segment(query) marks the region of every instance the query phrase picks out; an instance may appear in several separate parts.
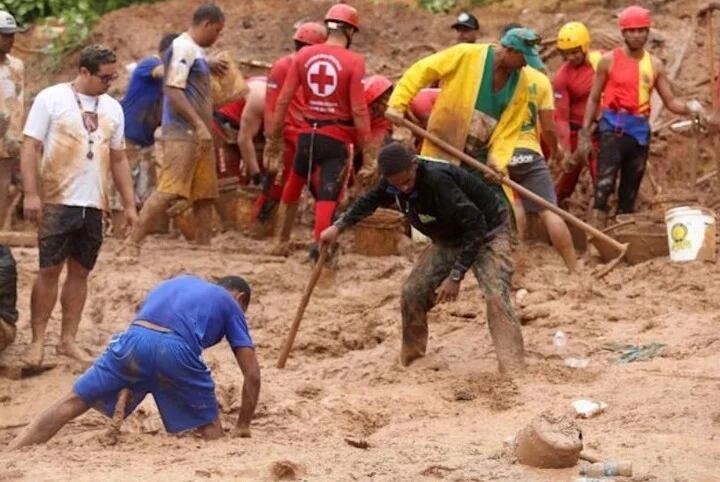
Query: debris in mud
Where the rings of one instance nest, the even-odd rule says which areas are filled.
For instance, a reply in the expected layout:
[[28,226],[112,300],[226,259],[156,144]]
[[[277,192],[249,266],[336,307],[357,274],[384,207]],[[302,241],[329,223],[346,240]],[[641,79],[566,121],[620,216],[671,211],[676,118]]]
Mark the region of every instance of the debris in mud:
[[618,359],[618,363],[624,364],[636,361],[642,361],[651,359],[661,355],[661,353],[667,345],[659,343],[649,343],[651,344],[637,346],[633,345],[619,345],[621,344],[607,345],[603,348],[607,350],[622,353]]
[[561,468],[574,466],[577,462],[583,447],[582,432],[575,422],[567,416],[554,414],[547,411],[536,417],[525,427],[519,431],[516,437],[516,455],[520,463],[539,468]]
[[345,438],[344,441],[349,445],[356,448],[363,449],[368,449],[370,446],[368,442],[366,440],[362,439],[357,440],[350,438]]
[[441,465],[431,465],[425,469],[420,472],[420,476],[421,475],[428,477],[443,478],[454,471],[458,469],[454,468]]
[[274,480],[296,480],[303,475],[303,471],[302,466],[291,461],[287,460],[273,462],[271,466],[271,474]]

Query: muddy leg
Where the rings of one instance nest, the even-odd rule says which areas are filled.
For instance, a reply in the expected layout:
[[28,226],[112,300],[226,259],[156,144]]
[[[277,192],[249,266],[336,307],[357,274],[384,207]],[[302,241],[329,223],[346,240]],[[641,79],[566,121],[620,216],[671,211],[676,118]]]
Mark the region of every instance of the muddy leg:
[[403,285],[401,297],[402,331],[402,341],[400,359],[402,365],[407,366],[416,359],[425,355],[428,336],[427,313],[434,305],[435,291],[444,279],[448,276],[454,261],[453,250],[431,245],[423,253]]
[[22,447],[46,442],[60,430],[67,423],[78,416],[86,412],[89,408],[82,399],[72,393],[67,396],[46,410],[36,419],[17,437],[10,443],[6,450],[11,451]]
[[196,233],[196,242],[201,245],[210,245],[212,236],[212,217],[214,201],[213,199],[205,199],[201,200],[193,201],[193,215],[194,213],[197,228]]
[[500,373],[510,373],[521,370],[524,366],[524,347],[521,329],[513,311],[511,299],[511,281],[513,270],[510,242],[508,234],[502,232],[484,248],[472,268],[475,275],[485,295],[487,306],[488,325],[496,352]]
[[0,159],[0,226],[5,226],[5,221],[8,214],[8,209],[11,202],[9,195],[9,190],[11,182],[13,165],[13,160],[5,158],[6,159]]
[[139,245],[143,241],[149,230],[149,226],[152,226],[159,217],[165,213],[172,203],[180,199],[180,196],[172,194],[154,191],[143,206],[139,215],[139,220],[137,224],[134,228],[129,239],[132,244]]
[[71,257],[67,262],[67,276],[61,293],[62,321],[61,337],[57,349],[58,354],[64,355],[86,363],[91,361],[87,355],[81,351],[76,342],[76,338],[87,295],[87,280],[90,272],[73,259]]
[[44,354],[43,350],[47,323],[57,300],[58,286],[59,277],[62,270],[63,264],[45,268],[41,268],[34,283],[31,296],[31,319],[32,341],[26,352],[23,356],[23,361],[27,364],[34,367],[38,367],[42,365]]
[[542,210],[539,215],[545,226],[553,246],[562,258],[569,272],[574,273],[577,269],[577,257],[569,228],[563,219],[556,214],[548,210]]

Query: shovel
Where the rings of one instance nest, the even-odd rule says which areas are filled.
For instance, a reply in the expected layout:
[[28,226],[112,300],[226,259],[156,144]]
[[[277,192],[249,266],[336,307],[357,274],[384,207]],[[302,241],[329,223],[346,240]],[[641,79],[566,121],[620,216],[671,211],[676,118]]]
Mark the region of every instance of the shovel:
[[459,159],[463,162],[491,178],[498,178],[500,183],[508,186],[522,196],[551,211],[588,234],[594,243],[601,243],[618,253],[616,258],[612,260],[593,275],[598,278],[602,278],[610,272],[626,254],[629,245],[621,243],[581,220],[570,213],[547,201],[489,166],[483,164],[457,148],[433,134],[406,119],[402,119],[400,124],[410,130],[416,135],[431,142],[449,154]]

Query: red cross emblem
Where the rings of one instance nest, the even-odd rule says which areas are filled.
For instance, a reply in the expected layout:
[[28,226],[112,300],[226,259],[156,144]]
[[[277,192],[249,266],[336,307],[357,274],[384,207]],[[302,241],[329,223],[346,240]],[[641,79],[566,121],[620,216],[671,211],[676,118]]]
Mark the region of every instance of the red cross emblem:
[[338,74],[333,64],[327,61],[319,60],[310,65],[307,72],[307,79],[309,87],[316,96],[322,97],[326,97],[330,95],[336,90],[338,81]]

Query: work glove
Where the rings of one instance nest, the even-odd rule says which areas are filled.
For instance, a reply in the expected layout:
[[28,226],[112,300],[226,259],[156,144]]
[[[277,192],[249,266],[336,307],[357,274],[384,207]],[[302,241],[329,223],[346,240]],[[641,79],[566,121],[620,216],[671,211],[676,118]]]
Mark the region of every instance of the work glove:
[[282,161],[284,152],[284,144],[282,136],[266,136],[263,154],[263,161],[267,173],[272,174],[276,174],[282,165]]
[[404,118],[404,113],[392,107],[387,107],[385,113],[385,117],[395,124],[400,124]]

